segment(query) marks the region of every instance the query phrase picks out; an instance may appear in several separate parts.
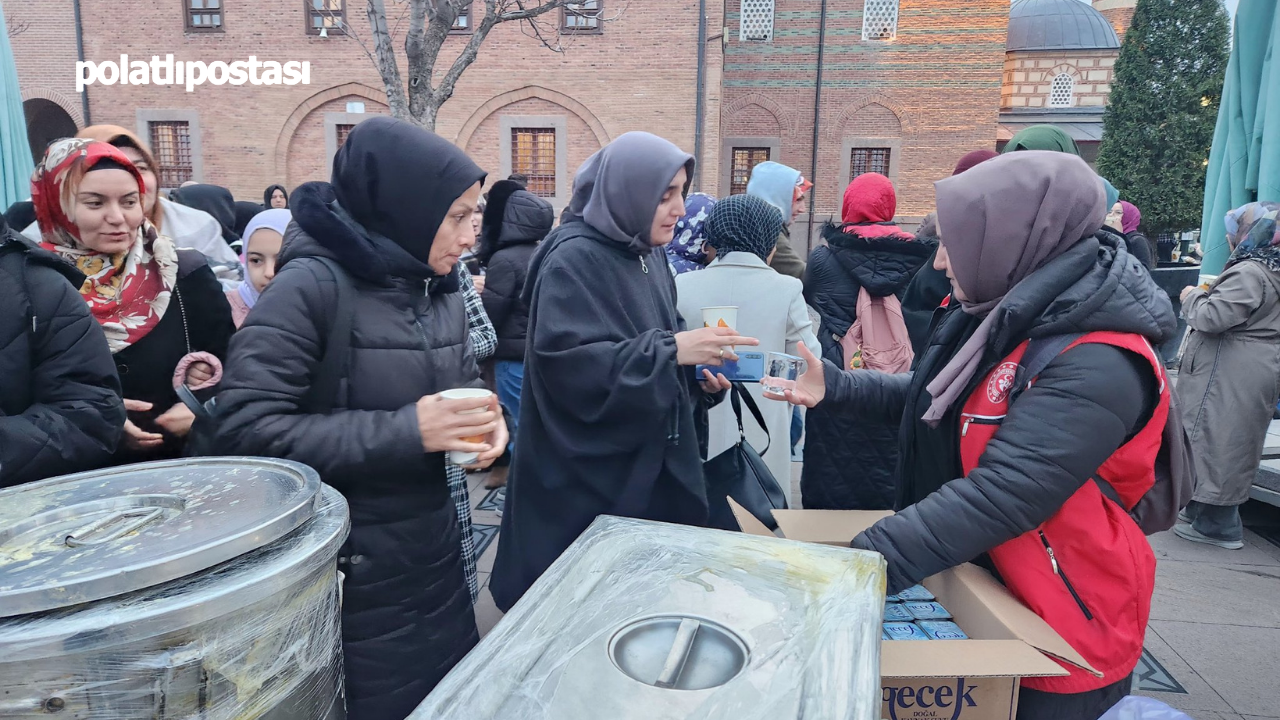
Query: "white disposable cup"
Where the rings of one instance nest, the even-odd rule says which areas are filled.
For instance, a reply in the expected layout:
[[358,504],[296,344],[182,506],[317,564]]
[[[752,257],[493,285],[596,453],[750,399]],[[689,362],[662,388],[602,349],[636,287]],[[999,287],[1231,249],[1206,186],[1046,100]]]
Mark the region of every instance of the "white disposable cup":
[[[487,398],[493,395],[491,391],[481,388],[460,388],[443,391],[440,395],[446,399],[470,399]],[[448,453],[449,461],[456,465],[463,466],[475,463],[478,459],[479,453],[454,450]],[[484,412],[488,409],[484,407],[461,412],[457,414],[476,414]],[[480,443],[486,441],[484,436],[462,438],[466,441]]]
[[739,308],[736,306],[718,306],[714,307],[706,307],[702,308],[704,327],[727,327],[736,329],[737,325],[737,316]]

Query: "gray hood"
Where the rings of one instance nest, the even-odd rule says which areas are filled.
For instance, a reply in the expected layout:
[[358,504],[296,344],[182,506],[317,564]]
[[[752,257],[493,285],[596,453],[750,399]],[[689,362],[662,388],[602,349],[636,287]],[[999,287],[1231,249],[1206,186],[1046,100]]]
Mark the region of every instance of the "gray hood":
[[629,132],[620,136],[589,158],[577,172],[574,182],[574,193],[568,211],[569,217],[580,219],[610,240],[625,246],[638,254],[648,254],[652,248],[649,235],[657,208],[673,177],[684,167],[688,176],[683,190],[686,194],[693,174],[694,158],[666,140],[647,132]]

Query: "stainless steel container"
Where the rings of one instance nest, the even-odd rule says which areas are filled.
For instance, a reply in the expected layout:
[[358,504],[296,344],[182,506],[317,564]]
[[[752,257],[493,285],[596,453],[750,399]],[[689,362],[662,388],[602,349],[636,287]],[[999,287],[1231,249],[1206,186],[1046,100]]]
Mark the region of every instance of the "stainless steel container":
[[577,540],[484,640],[458,665],[414,712],[409,720],[583,720],[591,718],[662,720],[874,720],[880,717],[879,649],[885,587],[884,560],[879,554],[742,534],[602,516]]
[[57,478],[0,491],[0,718],[91,718],[98,720],[340,719],[344,717],[337,553],[350,528],[346,501],[308,468],[297,463],[256,458],[208,458],[142,464]]

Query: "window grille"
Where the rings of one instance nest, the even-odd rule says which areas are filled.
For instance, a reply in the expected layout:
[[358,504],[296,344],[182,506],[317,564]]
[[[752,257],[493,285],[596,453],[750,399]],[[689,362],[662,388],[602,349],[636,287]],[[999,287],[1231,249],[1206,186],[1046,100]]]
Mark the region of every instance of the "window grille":
[[891,152],[890,148],[853,148],[851,152],[850,181],[862,174],[873,172],[888,176],[889,174]]
[[556,193],[556,130],[552,128],[513,128],[512,133],[512,151],[511,166],[513,174],[522,174],[528,177],[527,190],[540,197],[554,197]]
[[770,148],[733,148],[732,155],[730,194],[741,194],[745,193],[753,170],[755,166],[770,159]]
[[743,42],[754,41],[768,42],[773,40],[775,0],[742,0],[740,14],[740,35],[739,40]]
[[896,36],[898,22],[899,8],[899,0],[866,0],[863,12],[863,20],[862,37],[864,41],[874,41],[893,40]]
[[348,135],[355,126],[354,124],[336,124],[335,129],[336,147],[341,148],[347,139]]
[[1052,81],[1049,102],[1049,107],[1071,107],[1073,104],[1074,78],[1069,74],[1063,73],[1056,76]]
[[149,123],[150,145],[154,153],[158,166],[155,170],[159,180],[159,185],[164,188],[175,188],[193,179],[193,169],[189,128],[189,123],[185,121],[160,121]]

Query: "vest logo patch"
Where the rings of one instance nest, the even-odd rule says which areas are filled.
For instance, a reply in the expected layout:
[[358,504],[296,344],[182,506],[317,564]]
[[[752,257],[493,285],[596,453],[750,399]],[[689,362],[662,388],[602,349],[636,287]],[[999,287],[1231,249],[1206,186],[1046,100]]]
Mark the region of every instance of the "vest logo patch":
[[999,404],[1005,401],[1013,388],[1018,364],[1014,362],[1009,361],[1001,364],[992,374],[988,382],[986,391],[987,399],[994,404]]

